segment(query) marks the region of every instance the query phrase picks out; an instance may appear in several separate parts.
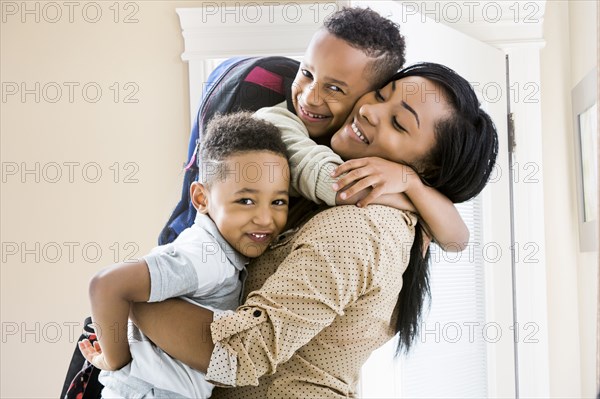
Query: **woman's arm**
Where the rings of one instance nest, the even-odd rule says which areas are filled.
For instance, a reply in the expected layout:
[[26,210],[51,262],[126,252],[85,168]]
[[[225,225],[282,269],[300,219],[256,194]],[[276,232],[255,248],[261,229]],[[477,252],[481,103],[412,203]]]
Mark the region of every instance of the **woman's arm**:
[[177,298],[155,303],[134,303],[131,308],[130,317],[139,329],[158,346],[171,356],[195,369],[206,372],[214,346],[211,337],[210,325],[213,320],[213,312]]
[[128,318],[131,303],[137,301],[148,301],[150,289],[150,279],[146,262],[142,260],[138,262],[124,263],[118,264],[102,270],[93,277],[90,283],[89,292],[92,311],[92,316],[100,348],[90,348],[89,342],[83,344],[84,355],[91,356],[93,365],[106,370],[115,370],[121,368],[131,360],[127,332]]

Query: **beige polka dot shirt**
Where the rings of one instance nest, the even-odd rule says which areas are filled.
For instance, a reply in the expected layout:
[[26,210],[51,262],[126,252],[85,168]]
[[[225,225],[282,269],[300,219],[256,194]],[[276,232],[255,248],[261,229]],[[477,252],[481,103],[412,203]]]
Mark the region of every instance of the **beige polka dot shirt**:
[[412,214],[385,206],[373,205],[363,209],[352,206],[338,206],[319,213],[295,232],[283,235],[269,251],[249,265],[245,293],[249,292],[246,303],[234,312],[215,313],[215,321],[210,325],[215,346],[207,374],[207,380],[221,386],[235,386],[235,388],[215,388],[212,398],[332,398],[355,397],[360,370],[370,353],[393,337],[392,315],[402,284],[402,275],[408,263],[416,219]]

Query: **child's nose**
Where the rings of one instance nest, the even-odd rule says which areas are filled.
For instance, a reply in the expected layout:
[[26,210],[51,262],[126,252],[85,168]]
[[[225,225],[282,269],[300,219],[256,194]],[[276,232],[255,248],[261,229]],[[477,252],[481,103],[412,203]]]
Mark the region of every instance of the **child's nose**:
[[321,104],[322,103],[322,99],[320,95],[318,85],[315,83],[309,84],[311,85],[306,86],[303,95],[304,93],[304,101],[305,101],[307,105],[317,106]]
[[253,219],[254,223],[260,226],[269,226],[272,222],[273,218],[271,210],[265,207],[257,207],[255,214]]

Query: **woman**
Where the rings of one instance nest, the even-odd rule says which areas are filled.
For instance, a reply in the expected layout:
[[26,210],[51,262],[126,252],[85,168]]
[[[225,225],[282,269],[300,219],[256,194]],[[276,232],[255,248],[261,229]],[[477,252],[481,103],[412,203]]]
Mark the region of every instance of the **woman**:
[[[426,257],[422,255],[422,230],[413,214],[383,206],[356,207],[340,206],[322,211],[289,235],[285,235],[261,258],[251,265],[246,290],[249,294],[245,304],[232,314],[216,314],[180,301],[134,305],[133,317],[138,325],[157,345],[176,358],[207,373],[207,378],[222,386],[239,386],[214,392],[214,397],[354,397],[360,368],[371,352],[399,333],[399,350],[408,350],[418,331],[419,316],[428,290]],[[436,64],[417,64],[398,73],[381,89],[363,96],[358,102],[347,122],[332,138],[332,149],[346,159],[376,156],[392,161],[382,167],[393,171],[393,162],[408,164],[430,185],[455,202],[464,201],[478,194],[485,186],[495,162],[498,144],[496,131],[490,117],[482,111],[470,85],[450,69]],[[357,160],[345,167],[361,171],[363,161]]]

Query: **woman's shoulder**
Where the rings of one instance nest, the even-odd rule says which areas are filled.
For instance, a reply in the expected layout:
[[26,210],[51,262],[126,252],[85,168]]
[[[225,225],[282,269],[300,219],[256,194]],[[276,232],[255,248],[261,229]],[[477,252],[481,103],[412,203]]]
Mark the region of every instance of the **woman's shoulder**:
[[380,205],[370,205],[364,208],[360,208],[353,205],[347,205],[332,207],[322,211],[315,215],[305,224],[301,228],[299,233],[311,234],[316,231],[318,235],[329,236],[333,234],[342,234],[346,237],[364,237],[365,235],[380,234],[405,230],[413,231],[417,220],[416,214],[410,212],[396,209],[391,207]]
[[333,221],[378,224],[389,219],[393,223],[406,224],[413,227],[416,224],[417,218],[415,214],[411,212],[397,209],[387,206],[374,204],[363,208],[352,205],[342,205],[328,208],[320,212],[311,219],[311,221]]

